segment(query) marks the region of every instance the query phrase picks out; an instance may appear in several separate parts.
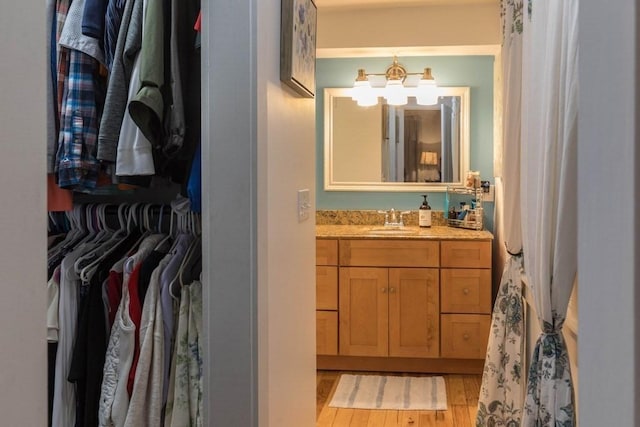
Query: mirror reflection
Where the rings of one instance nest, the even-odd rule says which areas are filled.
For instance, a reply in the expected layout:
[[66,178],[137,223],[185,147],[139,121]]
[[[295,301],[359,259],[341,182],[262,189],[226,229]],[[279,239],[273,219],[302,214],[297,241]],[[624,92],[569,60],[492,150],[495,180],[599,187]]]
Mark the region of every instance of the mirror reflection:
[[325,89],[325,190],[388,190],[397,187],[404,191],[411,190],[412,185],[416,191],[444,189],[447,184],[458,184],[468,163],[468,124],[469,88],[441,88],[438,104],[429,106],[418,105],[414,96],[410,96],[408,104],[401,106],[388,105],[383,102],[371,107],[360,107],[352,100],[348,89]]

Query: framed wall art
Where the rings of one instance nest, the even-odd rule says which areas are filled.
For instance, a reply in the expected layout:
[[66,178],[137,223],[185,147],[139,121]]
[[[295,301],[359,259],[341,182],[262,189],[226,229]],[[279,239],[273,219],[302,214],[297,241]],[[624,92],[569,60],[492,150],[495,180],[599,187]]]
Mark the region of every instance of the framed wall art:
[[296,92],[304,97],[313,98],[315,93],[316,34],[317,22],[317,9],[313,0],[282,0],[281,7],[281,44],[280,75],[281,81],[293,88]]

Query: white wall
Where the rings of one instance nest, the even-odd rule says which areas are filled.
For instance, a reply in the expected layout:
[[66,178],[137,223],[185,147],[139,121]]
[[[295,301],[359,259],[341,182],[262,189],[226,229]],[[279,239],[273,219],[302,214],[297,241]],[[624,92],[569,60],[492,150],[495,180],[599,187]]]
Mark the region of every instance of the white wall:
[[[579,325],[580,387],[580,420],[583,427],[608,425],[623,427],[640,425],[640,311],[640,248],[640,225],[638,218],[640,203],[640,151],[638,147],[638,6],[635,0],[619,0],[613,8],[610,3],[596,0],[582,0],[579,11],[580,75],[578,166],[579,199],[577,208],[578,226]],[[606,84],[592,84],[599,81]]]
[[392,51],[400,47],[451,46],[489,45],[501,44],[501,34],[499,5],[497,1],[495,5],[488,4],[455,6],[377,7],[356,9],[332,8],[319,10],[318,17],[319,26],[318,39],[318,49],[388,47]]
[[208,425],[279,427],[314,425],[315,417],[315,242],[314,214],[305,222],[297,223],[297,189],[314,188],[315,171],[314,136],[314,100],[300,98],[279,82],[280,1],[276,0],[246,0],[231,2],[214,0],[204,4],[203,65],[203,208],[205,240],[204,251],[207,289],[205,310],[208,333],[205,376]]
[[[284,427],[313,426],[315,422],[316,375],[315,370],[315,105],[314,99],[301,97],[280,81],[279,67],[280,49],[280,0],[260,0],[258,8],[258,48],[257,52],[258,74],[258,157],[257,165],[258,191],[257,205],[258,223],[258,292],[259,374],[260,388],[259,399],[261,427]],[[297,190],[309,189],[312,206],[307,220],[298,223],[297,210]]]
[[0,401],[1,424],[8,426],[45,426],[47,409],[46,398],[46,263],[45,106],[45,10],[43,1],[26,0],[18,2],[2,2],[0,14],[0,130],[0,143],[2,150],[0,157],[0,198],[2,205],[0,220],[0,287],[2,296],[0,301],[0,388],[3,392]]

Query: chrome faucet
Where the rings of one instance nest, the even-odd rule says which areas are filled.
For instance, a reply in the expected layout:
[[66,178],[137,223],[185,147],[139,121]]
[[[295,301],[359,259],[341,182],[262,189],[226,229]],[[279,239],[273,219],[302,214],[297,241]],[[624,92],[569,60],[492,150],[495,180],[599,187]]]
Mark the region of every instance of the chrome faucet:
[[403,219],[403,215],[411,213],[408,211],[396,211],[393,207],[388,211],[378,210],[377,212],[381,214],[385,214],[385,221],[384,226],[395,227],[404,227]]

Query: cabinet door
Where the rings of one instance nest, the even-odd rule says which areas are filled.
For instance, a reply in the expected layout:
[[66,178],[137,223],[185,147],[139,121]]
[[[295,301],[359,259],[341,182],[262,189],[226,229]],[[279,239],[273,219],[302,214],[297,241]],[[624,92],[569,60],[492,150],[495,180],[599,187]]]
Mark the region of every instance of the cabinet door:
[[337,267],[333,266],[316,266],[316,309],[321,310],[338,310],[338,278]]
[[389,356],[396,357],[430,357],[435,358],[439,356],[439,278],[438,269],[416,268],[399,269],[393,268],[389,270]]
[[490,330],[491,316],[487,315],[463,314],[442,314],[442,358],[448,358],[471,359],[482,359],[486,356],[487,343]]
[[338,314],[334,311],[316,311],[316,353],[320,355],[337,355],[338,341],[337,342],[338,328]]
[[387,356],[388,349],[388,268],[355,268],[341,267],[339,285],[339,338],[340,344],[339,351],[340,355],[363,356]]
[[441,269],[441,311],[444,313],[466,313],[491,314],[491,269]]

